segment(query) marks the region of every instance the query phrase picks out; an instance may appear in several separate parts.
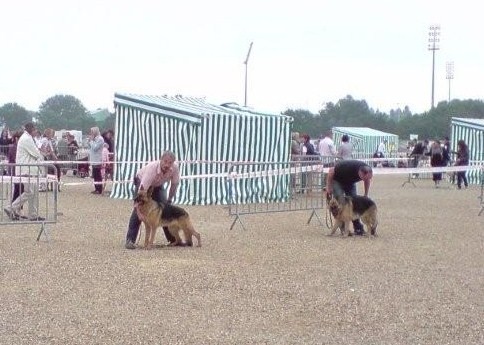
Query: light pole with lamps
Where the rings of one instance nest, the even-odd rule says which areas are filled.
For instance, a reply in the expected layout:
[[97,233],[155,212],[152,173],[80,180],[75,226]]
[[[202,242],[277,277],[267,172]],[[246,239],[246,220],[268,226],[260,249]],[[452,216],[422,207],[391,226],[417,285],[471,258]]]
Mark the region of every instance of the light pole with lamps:
[[431,107],[433,110],[434,106],[434,88],[435,82],[434,84],[435,78],[434,79],[435,64],[435,51],[440,49],[438,45],[440,40],[439,38],[440,34],[440,25],[431,25],[430,27],[428,43],[428,50],[432,50],[432,90]]
[[446,63],[446,79],[448,79],[448,102],[450,105],[451,97],[451,80],[454,79],[454,62],[452,61]]
[[245,68],[245,92],[244,105],[246,108],[247,104],[247,82],[248,66],[248,62],[252,47],[253,43],[252,41],[250,44],[250,46],[247,55],[245,62],[244,60]]

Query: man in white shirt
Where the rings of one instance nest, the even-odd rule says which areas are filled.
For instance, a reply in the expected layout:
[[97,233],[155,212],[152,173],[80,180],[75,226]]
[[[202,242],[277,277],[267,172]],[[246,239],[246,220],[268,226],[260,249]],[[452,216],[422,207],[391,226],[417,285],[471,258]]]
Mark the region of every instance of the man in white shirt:
[[318,150],[319,154],[323,157],[323,161],[329,160],[327,159],[329,158],[332,162],[337,153],[335,147],[335,145],[332,139],[332,135],[331,131],[328,131],[323,139],[321,139],[318,146]]
[[16,164],[29,164],[29,166],[22,166],[16,165],[15,170],[16,176],[21,176],[24,187],[24,192],[7,207],[3,211],[13,220],[17,220],[21,218],[20,211],[23,205],[28,201],[28,220],[41,221],[46,219],[37,216],[38,184],[38,177],[42,172],[39,167],[35,165],[42,161],[43,157],[36,144],[32,135],[36,129],[34,123],[28,123],[24,125],[25,131],[20,137],[17,144],[16,160]]
[[377,149],[377,153],[379,153],[379,157],[383,158],[384,157],[386,156],[386,146],[387,140],[381,141]]

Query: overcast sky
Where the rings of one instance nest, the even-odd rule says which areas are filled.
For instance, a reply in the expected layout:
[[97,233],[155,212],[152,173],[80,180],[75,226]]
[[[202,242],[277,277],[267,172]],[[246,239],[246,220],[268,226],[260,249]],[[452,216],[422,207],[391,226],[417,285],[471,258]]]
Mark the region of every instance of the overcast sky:
[[484,6],[481,1],[401,0],[329,0],[268,1],[260,0],[229,1],[207,0],[168,1],[158,0],[42,0],[4,0],[1,5],[0,36],[0,105],[13,101],[30,110],[35,110],[48,98],[57,94],[69,94],[78,98],[90,110],[107,107],[112,110],[114,92],[160,95],[164,94],[203,97],[210,103],[236,102],[244,105],[245,60],[251,41],[253,45],[248,65],[248,105],[258,110],[278,113],[288,109],[307,109],[315,113],[327,102],[335,102],[349,94],[358,99],[365,99],[372,108],[387,112],[393,108],[408,106],[414,114],[429,110],[431,99],[432,53],[427,49],[429,26],[435,24],[441,25],[440,50],[436,51],[435,76],[435,104],[448,98],[449,84],[446,78],[446,62],[454,61],[454,78],[451,82],[451,98],[484,100],[484,21],[482,17]]

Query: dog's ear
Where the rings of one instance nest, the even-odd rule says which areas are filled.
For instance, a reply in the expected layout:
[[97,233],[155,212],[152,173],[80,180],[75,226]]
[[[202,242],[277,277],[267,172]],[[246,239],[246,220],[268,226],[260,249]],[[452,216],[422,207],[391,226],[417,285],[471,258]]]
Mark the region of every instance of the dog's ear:
[[152,198],[153,188],[151,185],[148,189],[147,194],[150,198],[151,196]]

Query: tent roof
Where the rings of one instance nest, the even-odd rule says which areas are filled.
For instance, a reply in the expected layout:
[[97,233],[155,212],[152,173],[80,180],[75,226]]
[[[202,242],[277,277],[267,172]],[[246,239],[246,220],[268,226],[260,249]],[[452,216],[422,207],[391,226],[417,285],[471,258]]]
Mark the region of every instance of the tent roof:
[[397,135],[390,133],[388,133],[374,129],[366,127],[333,127],[333,131],[337,131],[345,133],[351,135],[360,136],[373,137],[390,136],[394,136],[398,137]]
[[482,129],[484,129],[484,119],[468,118],[462,118],[452,117],[452,122],[458,122],[464,125],[472,126],[475,127],[479,127]]
[[177,96],[173,97],[167,96],[142,95],[119,93],[115,93],[114,103],[117,104],[145,110],[157,114],[176,118],[180,120],[197,124],[201,124],[203,118],[208,115],[216,115],[255,116],[269,116],[288,117],[284,115],[269,114],[261,113],[245,107],[241,107],[234,103],[228,103],[221,105],[215,105],[208,103],[202,98],[187,97]]

